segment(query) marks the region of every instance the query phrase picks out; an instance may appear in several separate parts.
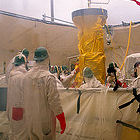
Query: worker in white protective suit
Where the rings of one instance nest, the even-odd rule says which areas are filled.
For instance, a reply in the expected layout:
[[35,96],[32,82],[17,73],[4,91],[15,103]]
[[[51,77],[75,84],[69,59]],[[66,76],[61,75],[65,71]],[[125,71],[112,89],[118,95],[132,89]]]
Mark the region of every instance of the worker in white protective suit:
[[[137,109],[137,113],[139,113],[140,115],[140,62],[136,62],[134,66],[134,75],[136,79],[133,80],[131,85],[129,86],[133,88],[133,95],[134,95],[136,100],[137,100],[139,104],[139,108]],[[134,92],[135,90],[135,94]]]
[[62,67],[53,66],[51,69],[51,71],[54,75],[56,77],[57,85],[58,88],[68,88],[72,85],[72,81],[73,81],[75,76],[79,70],[79,68],[75,69],[70,73],[69,72],[67,66],[60,66]]
[[134,66],[134,77],[135,77],[128,87],[129,88],[138,88],[140,94],[140,62],[136,62]]
[[22,84],[22,80],[24,76],[27,71],[25,65],[25,60],[23,56],[21,55],[17,56],[16,56],[13,65],[14,63],[14,66],[11,71],[8,80],[8,84],[7,101],[7,112],[10,125],[10,130],[9,139],[12,140],[28,140],[27,133],[25,127],[25,122],[24,105],[24,98]]
[[74,79],[76,75],[79,71],[79,68],[74,69],[70,74],[68,74],[68,70],[66,66],[62,66],[62,72],[60,76],[60,80],[65,88],[69,88],[72,84],[72,82]]
[[140,62],[136,62],[134,66],[134,75],[135,79],[133,79],[133,80],[128,87],[128,89],[129,89],[133,88],[133,92],[134,98],[130,100],[132,101],[126,102],[128,103],[122,104],[123,105],[119,106],[119,109],[125,108],[126,107],[135,101],[137,101],[139,105],[137,106],[139,106],[136,112],[140,114]]
[[12,70],[14,66],[13,62],[14,62],[15,57],[19,55],[20,54],[21,55],[25,58],[25,65],[27,70],[28,70],[28,66],[27,65],[28,61],[29,51],[25,48],[20,52],[18,52],[20,53],[14,57],[12,59],[9,63],[6,69],[6,80],[8,83],[8,80],[10,73]]
[[61,130],[61,134],[64,133],[66,126],[65,118],[64,113],[62,109],[56,83],[56,79],[55,79],[54,75],[49,72],[49,58],[47,50],[43,47],[40,47],[35,50],[34,59],[36,63],[32,69],[27,73],[24,79],[23,87],[24,87],[25,107],[26,120],[27,128],[30,140],[55,140],[56,130],[55,132],[56,124],[56,118],[57,118],[60,124]]
[[86,88],[103,88],[104,87],[99,80],[97,80],[93,73],[93,72],[89,67],[85,67],[83,71],[84,83],[79,87],[83,89]]

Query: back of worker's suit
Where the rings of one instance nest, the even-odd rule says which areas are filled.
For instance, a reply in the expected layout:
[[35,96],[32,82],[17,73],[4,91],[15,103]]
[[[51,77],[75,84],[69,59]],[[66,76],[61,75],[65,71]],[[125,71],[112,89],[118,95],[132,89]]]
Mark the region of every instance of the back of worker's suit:
[[[25,129],[25,122],[24,105],[24,98],[22,85],[22,81],[24,76],[27,71],[24,64],[23,64],[19,62],[20,61],[16,62],[16,60],[13,62],[18,64],[17,65],[13,67],[12,71],[10,73],[8,81],[8,85],[7,102],[7,112],[10,125],[10,130],[9,139],[12,140],[27,140],[27,133]],[[20,60],[17,55],[17,57],[14,58],[17,59],[15,58],[19,59]]]
[[[49,71],[48,58],[44,60],[36,63],[32,69],[27,73],[24,79],[23,87],[24,87],[25,107],[26,120],[28,132],[30,139],[31,140],[55,140],[56,117],[62,114],[63,113],[60,101],[55,78]],[[41,49],[42,52],[42,49],[43,48],[39,49],[39,53]],[[44,52],[44,47],[43,50]],[[42,54],[41,57],[43,56]]]
[[26,49],[23,49],[20,53],[12,58],[6,68],[6,81],[8,84],[8,78],[9,80],[10,73],[14,67],[14,63],[15,57],[19,56],[19,55],[23,57],[24,57],[26,62],[25,61],[26,65],[25,63],[26,67],[27,70],[27,64],[28,58],[27,60],[29,53],[30,52]]

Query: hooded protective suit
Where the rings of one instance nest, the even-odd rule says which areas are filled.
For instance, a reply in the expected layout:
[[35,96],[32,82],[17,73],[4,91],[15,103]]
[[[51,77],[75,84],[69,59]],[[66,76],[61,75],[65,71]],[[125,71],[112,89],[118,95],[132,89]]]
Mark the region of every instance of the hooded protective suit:
[[[8,78],[9,80],[10,73],[14,67],[14,63],[13,65],[15,59],[17,56],[24,57],[25,61],[26,61],[27,61],[25,55],[24,55],[21,53],[12,58],[12,61],[11,59],[6,69],[6,81],[8,84]],[[26,62],[24,63],[28,64]]]
[[[134,79],[132,79],[134,80],[130,83],[129,88],[137,88],[138,89],[138,93],[140,93],[140,73],[139,72],[137,73],[138,77]],[[139,71],[140,69],[140,68],[138,69]]]
[[64,88],[63,84],[62,83],[58,78],[58,74],[56,73],[53,74],[56,80],[57,86],[57,88]]
[[[54,73],[53,75],[56,77],[57,85],[58,88],[69,88],[72,84],[73,81],[76,74],[79,70],[80,69],[75,69],[70,73],[72,74],[66,75],[63,70],[61,73],[62,74]],[[60,77],[58,80],[59,75]]]
[[23,85],[24,89],[25,105],[26,122],[27,124],[28,134],[31,140],[55,140],[55,138],[56,116],[62,113],[63,111],[60,102],[59,95],[57,89],[56,81],[54,75],[49,72],[48,59],[45,60],[41,62],[37,62],[31,70],[26,74]]
[[136,75],[135,73],[136,76],[129,85],[128,87],[131,88],[138,88],[138,92],[140,93],[140,64],[135,68],[136,70]]
[[6,69],[6,81],[8,84],[8,79],[10,75],[10,73],[12,70],[14,66],[13,62],[14,62],[15,57],[13,58],[12,59],[9,63]]
[[60,80],[62,83],[64,87],[64,88],[68,88],[72,86],[72,84],[74,81],[74,79],[76,75],[79,71],[79,68],[75,69],[70,73],[72,74],[66,75],[65,75],[63,71],[62,74],[60,76]]
[[9,137],[10,140],[27,140],[27,133],[25,127],[25,122],[24,105],[24,100],[22,84],[22,80],[24,76],[27,71],[26,72],[25,65],[23,64],[19,66],[14,66],[12,71],[10,73],[8,81],[8,85],[7,102],[7,110],[8,118],[10,123],[11,133]]
[[71,72],[72,73],[66,76],[62,71],[62,74],[60,76],[60,80],[65,88],[69,88],[71,84],[71,82],[74,78],[75,74],[75,70],[74,70]]
[[85,88],[103,88],[104,87],[99,80],[98,81],[94,75],[93,76],[92,78],[85,78],[84,76],[85,83],[80,86],[80,88],[84,89]]
[[104,87],[99,80],[97,80],[93,73],[93,72],[89,67],[85,67],[83,71],[84,82],[86,82],[84,84],[79,87],[82,88],[100,88]]

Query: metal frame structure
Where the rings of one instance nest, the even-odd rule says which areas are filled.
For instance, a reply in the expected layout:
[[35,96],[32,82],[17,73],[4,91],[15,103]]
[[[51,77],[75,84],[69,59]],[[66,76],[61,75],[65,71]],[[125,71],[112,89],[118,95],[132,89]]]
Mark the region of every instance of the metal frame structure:
[[109,0],[106,2],[93,2],[92,0],[88,0],[88,7],[90,7],[92,3],[93,4],[109,4],[110,0]]
[[50,4],[51,2],[51,21],[54,22],[54,0],[51,0]]

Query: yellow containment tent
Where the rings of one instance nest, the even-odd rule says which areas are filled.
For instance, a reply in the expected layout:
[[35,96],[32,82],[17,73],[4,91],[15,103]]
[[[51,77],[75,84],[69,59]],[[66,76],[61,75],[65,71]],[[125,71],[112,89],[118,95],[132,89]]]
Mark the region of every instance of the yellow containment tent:
[[91,68],[94,73],[95,77],[103,84],[105,83],[105,62],[104,45],[103,34],[103,30],[102,28],[106,21],[107,15],[107,11],[102,9],[94,8],[91,8],[87,9],[83,9],[75,11],[72,13],[73,19],[74,24],[78,27],[79,31],[78,36],[79,43],[78,46],[80,55],[79,58],[79,65],[80,71],[79,75],[78,73],[75,81],[77,84],[76,88],[77,86],[78,88],[81,84],[83,80],[82,73],[83,70],[86,66]]

